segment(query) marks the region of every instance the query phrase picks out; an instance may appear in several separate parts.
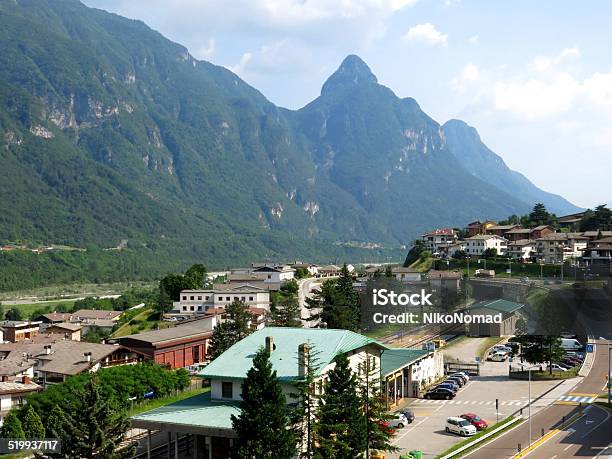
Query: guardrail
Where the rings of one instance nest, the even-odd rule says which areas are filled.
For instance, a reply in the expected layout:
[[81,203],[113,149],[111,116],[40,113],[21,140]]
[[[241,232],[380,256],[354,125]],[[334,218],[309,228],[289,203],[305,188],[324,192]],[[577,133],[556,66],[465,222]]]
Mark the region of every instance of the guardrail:
[[440,458],[441,459],[449,459],[454,457],[466,450],[480,443],[494,435],[500,431],[505,429],[509,426],[514,424],[522,419],[522,417],[515,417],[506,423],[496,428],[476,439],[472,442],[466,444],[454,451]]

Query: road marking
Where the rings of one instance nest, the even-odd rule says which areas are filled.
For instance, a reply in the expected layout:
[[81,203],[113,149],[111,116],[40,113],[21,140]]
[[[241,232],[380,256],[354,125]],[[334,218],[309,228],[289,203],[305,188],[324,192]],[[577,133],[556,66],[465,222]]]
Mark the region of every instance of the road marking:
[[428,419],[429,418],[425,418],[410,428],[405,431],[401,436],[395,438],[393,442],[394,444],[401,440],[403,438],[409,433],[417,427]]
[[573,446],[575,445],[573,444],[569,444],[569,445],[565,447],[563,451],[567,451],[569,449]]
[[[581,438],[583,438],[589,435],[603,424],[608,421],[611,415],[609,410],[599,407],[595,405],[591,405],[591,406],[595,406],[596,408],[600,409],[606,413],[606,418],[595,426],[590,430],[586,433],[581,436]],[[587,421],[587,424],[589,424],[589,421]],[[591,423],[593,422],[595,421],[591,421]]]
[[580,403],[587,404],[593,403],[596,398],[596,393],[594,397],[593,394],[575,395],[569,394],[571,395],[564,395],[558,398],[557,402],[570,402],[578,404]]
[[522,451],[512,456],[512,459],[517,459],[522,458],[528,455],[532,452],[537,448],[552,438],[560,432],[565,430],[570,434],[576,430],[568,428],[584,416],[584,413],[579,413],[572,418],[564,425],[559,428],[551,430],[545,435],[534,442],[529,447]]

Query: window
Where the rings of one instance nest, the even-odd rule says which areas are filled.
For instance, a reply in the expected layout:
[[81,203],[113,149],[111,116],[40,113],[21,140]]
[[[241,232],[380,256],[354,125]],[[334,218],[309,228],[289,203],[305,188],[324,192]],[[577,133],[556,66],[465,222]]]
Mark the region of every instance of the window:
[[230,301],[230,297],[228,297],[230,296],[226,297],[226,301]]
[[246,298],[247,297],[242,296],[244,297],[241,297],[241,301],[243,301],[244,302]]
[[192,311],[194,311],[194,306],[191,306],[190,309]]
[[198,300],[201,301],[202,300],[202,296],[198,296]]
[[183,296],[182,298],[183,300],[187,300],[187,296]]
[[194,296],[190,296],[190,300],[193,301],[194,300]]
[[239,297],[235,296],[234,297],[234,301],[238,301],[239,299]]
[[209,300],[209,296],[207,296],[206,295],[205,300]]
[[233,383],[224,381],[222,383],[222,398],[233,398]]
[[253,296],[249,296],[249,301],[253,301],[254,299],[254,297]]

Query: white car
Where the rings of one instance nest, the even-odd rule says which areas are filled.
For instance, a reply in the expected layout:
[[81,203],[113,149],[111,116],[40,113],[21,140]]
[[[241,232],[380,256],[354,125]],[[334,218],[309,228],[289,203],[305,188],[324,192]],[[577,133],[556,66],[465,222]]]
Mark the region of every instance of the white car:
[[509,353],[513,352],[512,348],[508,347],[510,346],[500,345],[496,345],[492,347],[493,351],[503,351]]
[[563,371],[563,372],[567,371],[567,369],[557,364],[553,363],[551,366],[552,370],[555,371]]
[[505,362],[508,357],[508,353],[504,351],[497,351],[489,355],[489,359],[490,361],[501,362]]
[[449,433],[454,433],[458,434],[462,436],[470,436],[476,434],[477,430],[469,421],[460,417],[449,417],[446,421],[446,425],[445,430]]
[[394,428],[398,428],[400,429],[408,425],[409,423],[406,417],[403,413],[393,413],[394,417],[388,420],[389,426],[389,427]]

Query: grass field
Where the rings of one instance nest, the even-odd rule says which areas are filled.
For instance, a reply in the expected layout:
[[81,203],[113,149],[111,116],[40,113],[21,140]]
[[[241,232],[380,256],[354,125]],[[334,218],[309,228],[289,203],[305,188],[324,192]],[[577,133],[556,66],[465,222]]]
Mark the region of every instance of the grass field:
[[71,297],[117,295],[134,288],[141,289],[155,287],[158,283],[133,281],[133,282],[108,283],[104,284],[85,284],[55,285],[31,289],[3,292],[0,293],[0,301],[27,299],[32,301],[69,299]]
[[31,315],[34,311],[44,309],[51,313],[61,306],[72,307],[76,300],[55,300],[53,301],[49,301],[25,304],[17,304],[13,305],[9,304],[3,304],[5,311],[7,311],[14,308],[20,310],[24,319],[32,319]]
[[155,320],[156,313],[153,309],[145,308],[128,322],[118,328],[111,336],[114,338],[125,336],[149,330],[167,328],[168,328],[174,325],[170,322]]

